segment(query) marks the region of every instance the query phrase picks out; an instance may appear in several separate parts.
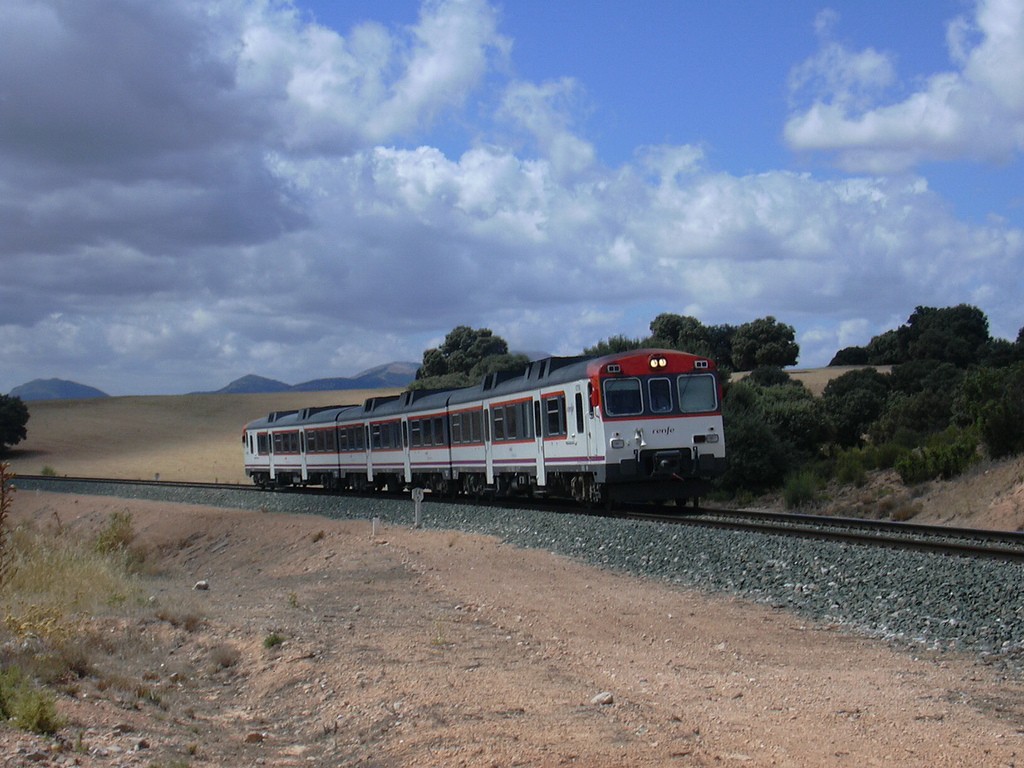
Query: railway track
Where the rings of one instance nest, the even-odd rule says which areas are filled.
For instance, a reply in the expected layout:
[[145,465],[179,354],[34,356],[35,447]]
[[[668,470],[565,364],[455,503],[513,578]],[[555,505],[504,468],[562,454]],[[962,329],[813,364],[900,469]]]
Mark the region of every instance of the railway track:
[[828,541],[929,552],[975,558],[990,558],[1013,562],[1024,562],[1024,534],[1019,532],[997,531],[864,519],[736,510],[701,510],[694,514],[684,516],[633,512],[631,518],[740,531],[792,536]]
[[[867,546],[929,552],[960,557],[995,559],[1010,562],[1024,562],[1024,533],[949,527],[945,526],[788,513],[719,509],[704,509],[674,513],[633,506],[609,511],[601,514],[627,519],[771,535],[786,536]],[[249,494],[268,493],[252,485],[223,483],[20,475],[17,480],[39,485],[96,487],[98,492],[103,485],[134,486],[149,488],[178,488],[203,491],[228,491]],[[478,506],[539,508],[554,513],[584,514],[580,507],[553,500],[501,499],[490,501],[445,498],[432,501],[457,504],[462,503]],[[352,494],[361,498],[408,499],[408,493]],[[318,489],[284,489],[272,493],[330,495]],[[432,502],[428,493],[425,501]]]

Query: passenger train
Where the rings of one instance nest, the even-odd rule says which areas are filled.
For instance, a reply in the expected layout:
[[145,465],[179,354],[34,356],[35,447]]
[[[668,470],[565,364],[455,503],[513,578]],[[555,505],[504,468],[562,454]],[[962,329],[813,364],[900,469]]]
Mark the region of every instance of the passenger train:
[[352,490],[423,488],[440,495],[530,494],[572,498],[590,505],[623,501],[694,501],[707,492],[711,480],[724,471],[726,458],[721,407],[722,388],[714,362],[707,358],[674,350],[644,349],[595,357],[552,357],[530,362],[523,371],[491,373],[475,386],[449,390],[409,390],[397,396],[369,398],[362,404],[274,412],[245,426],[242,437],[246,475],[261,487],[318,485],[328,489]]

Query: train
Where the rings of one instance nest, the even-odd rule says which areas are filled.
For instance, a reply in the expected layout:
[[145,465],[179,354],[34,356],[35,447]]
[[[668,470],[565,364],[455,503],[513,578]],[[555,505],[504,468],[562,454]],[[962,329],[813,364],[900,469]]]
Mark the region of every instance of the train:
[[260,488],[319,486],[329,490],[401,490],[419,488],[436,495],[474,497],[524,495],[573,499],[588,506],[623,502],[697,503],[726,468],[726,452],[722,413],[722,383],[714,362],[707,357],[668,349],[643,349],[592,357],[550,357],[530,362],[523,370],[489,373],[475,386],[443,390],[412,389],[395,396],[371,397],[359,405],[316,407],[273,412],[244,426],[242,438],[246,475]]

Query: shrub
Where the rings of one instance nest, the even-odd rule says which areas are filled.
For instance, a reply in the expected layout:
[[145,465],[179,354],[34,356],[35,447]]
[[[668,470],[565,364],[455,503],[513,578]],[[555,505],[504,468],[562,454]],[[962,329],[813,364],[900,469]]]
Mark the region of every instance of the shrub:
[[13,720],[19,728],[41,734],[54,734],[63,724],[56,711],[54,695],[36,686],[18,669],[0,670],[0,716]]
[[272,632],[264,638],[263,645],[265,648],[270,649],[283,644],[285,640],[283,636],[275,632]]
[[793,509],[814,501],[818,490],[818,481],[813,472],[804,470],[790,475],[786,479],[783,491],[783,496],[787,509]]
[[867,452],[859,449],[851,449],[840,452],[836,459],[835,476],[840,483],[860,487],[866,483],[868,458]]
[[113,512],[109,515],[106,526],[98,535],[95,542],[95,548],[97,552],[103,555],[126,551],[133,540],[135,536],[132,524],[132,517],[130,513],[126,512]]
[[901,478],[905,484],[916,484],[937,478],[950,479],[961,474],[977,460],[978,441],[971,433],[956,433],[948,431],[934,439],[928,446],[909,452],[897,460],[895,467]]

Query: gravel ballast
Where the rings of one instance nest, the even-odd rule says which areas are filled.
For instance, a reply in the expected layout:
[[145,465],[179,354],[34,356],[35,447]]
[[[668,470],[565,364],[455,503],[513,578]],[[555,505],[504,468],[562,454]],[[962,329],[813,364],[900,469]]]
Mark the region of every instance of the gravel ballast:
[[[839,624],[875,635],[944,650],[968,651],[1005,661],[1019,671],[1024,655],[1024,568],[1021,564],[771,535],[580,515],[442,503],[423,503],[422,527],[492,535],[512,545],[543,549],[587,563],[713,592],[732,594],[797,612],[819,622]],[[16,484],[23,493],[38,490],[120,497],[365,520],[377,518],[390,525],[413,526],[414,502],[321,495],[50,481],[20,478]]]

